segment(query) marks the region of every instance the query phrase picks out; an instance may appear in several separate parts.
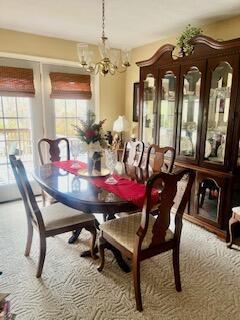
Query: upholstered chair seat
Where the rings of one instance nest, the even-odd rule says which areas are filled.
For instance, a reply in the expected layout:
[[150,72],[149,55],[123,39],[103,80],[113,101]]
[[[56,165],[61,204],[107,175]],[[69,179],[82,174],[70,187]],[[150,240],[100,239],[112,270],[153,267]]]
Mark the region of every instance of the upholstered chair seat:
[[[138,229],[140,225],[142,213],[141,212],[122,217],[118,219],[110,220],[101,225],[100,226],[100,230],[109,235],[117,242],[128,250],[133,253],[136,238],[136,234]],[[152,241],[152,235],[153,237],[152,229],[154,224],[156,220],[152,215],[149,215],[149,221],[148,230],[142,244],[142,250],[147,249],[150,245]],[[165,239],[166,242],[174,238],[174,233],[169,229],[167,229]]]
[[72,225],[81,223],[88,222],[91,220],[94,221],[95,219],[94,215],[86,213],[81,212],[77,210],[71,208],[60,203],[55,203],[57,204],[52,204],[51,206],[43,207],[41,210],[45,228],[48,231],[53,229],[57,229]]

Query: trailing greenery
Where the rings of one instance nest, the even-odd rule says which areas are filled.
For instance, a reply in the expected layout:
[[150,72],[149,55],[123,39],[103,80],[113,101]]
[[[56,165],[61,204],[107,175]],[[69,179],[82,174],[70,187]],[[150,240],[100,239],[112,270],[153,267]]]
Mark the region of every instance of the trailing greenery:
[[181,52],[183,55],[187,55],[191,54],[193,50],[193,46],[189,44],[189,42],[193,37],[198,35],[202,33],[202,29],[197,27],[194,27],[189,24],[185,29],[177,40],[177,45],[181,48]]

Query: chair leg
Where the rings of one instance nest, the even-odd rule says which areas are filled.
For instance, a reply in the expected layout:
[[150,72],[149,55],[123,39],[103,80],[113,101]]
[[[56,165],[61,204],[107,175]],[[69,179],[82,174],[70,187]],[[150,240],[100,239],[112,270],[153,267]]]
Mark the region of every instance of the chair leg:
[[33,227],[31,223],[29,221],[28,226],[28,230],[27,241],[25,249],[25,253],[24,254],[26,257],[29,256],[31,248],[33,235]]
[[41,236],[40,234],[40,251],[38,267],[36,275],[37,278],[41,277],[43,267],[45,259],[46,253],[46,240],[45,236]]
[[135,297],[137,310],[141,312],[143,310],[142,303],[141,293],[140,278],[140,262],[139,258],[134,256],[133,259],[133,275],[134,285]]
[[179,256],[179,246],[178,246],[173,249],[173,265],[175,281],[175,286],[177,291],[180,292],[182,290],[181,285],[180,271]]
[[103,270],[105,262],[105,258],[104,251],[106,243],[106,240],[102,237],[104,236],[100,235],[98,244],[98,249],[100,256],[100,264],[97,269],[100,273]]
[[93,259],[97,259],[98,257],[95,253],[95,249],[96,237],[97,233],[96,228],[94,225],[90,225],[85,227],[91,234],[90,248],[91,256]]
[[47,206],[46,205],[46,195],[44,191],[42,189],[41,193],[42,195],[42,199],[43,207]]
[[230,248],[230,250],[234,241],[234,230],[238,222],[238,220],[237,220],[233,217],[231,217],[229,221],[229,243],[227,244],[227,248]]

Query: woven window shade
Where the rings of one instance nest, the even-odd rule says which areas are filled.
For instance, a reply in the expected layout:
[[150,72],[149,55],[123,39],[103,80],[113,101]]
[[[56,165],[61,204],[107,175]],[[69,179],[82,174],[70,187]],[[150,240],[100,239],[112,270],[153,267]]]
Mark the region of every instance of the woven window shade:
[[31,69],[19,68],[12,67],[0,66],[0,95],[7,96],[20,96],[33,97],[35,94],[34,84],[33,77],[33,70]]
[[49,74],[51,82],[52,89],[50,97],[52,98],[73,99],[91,99],[92,95],[90,81],[90,76],[88,75],[74,74],[65,73],[53,72]]

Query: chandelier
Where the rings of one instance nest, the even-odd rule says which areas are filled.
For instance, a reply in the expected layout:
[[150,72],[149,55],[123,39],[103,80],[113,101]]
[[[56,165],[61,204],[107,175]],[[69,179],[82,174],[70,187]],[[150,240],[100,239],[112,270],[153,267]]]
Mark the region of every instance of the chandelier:
[[122,51],[117,49],[111,49],[109,44],[108,39],[105,34],[105,0],[102,0],[102,33],[101,40],[99,45],[99,49],[100,53],[102,59],[98,62],[95,63],[92,61],[93,53],[94,52],[90,51],[88,45],[84,43],[77,43],[77,49],[78,55],[81,67],[91,73],[95,74],[99,73],[104,76],[108,74],[113,75],[117,72],[121,73],[126,71],[126,70],[130,65],[129,61],[130,59],[130,51],[126,50]]

